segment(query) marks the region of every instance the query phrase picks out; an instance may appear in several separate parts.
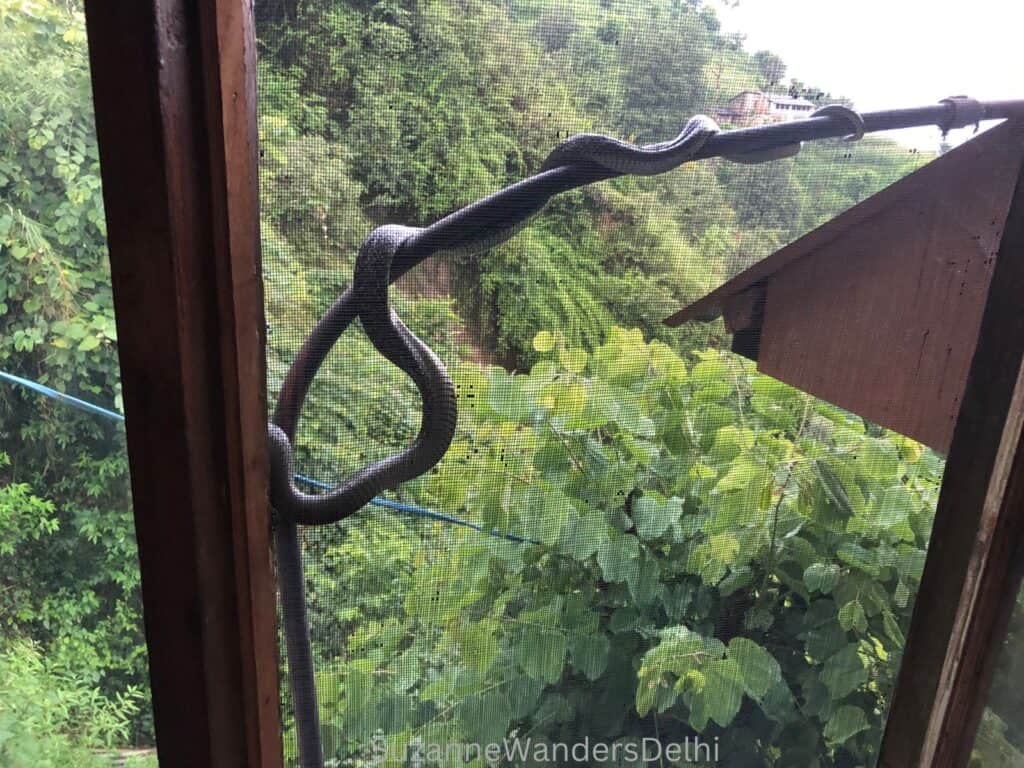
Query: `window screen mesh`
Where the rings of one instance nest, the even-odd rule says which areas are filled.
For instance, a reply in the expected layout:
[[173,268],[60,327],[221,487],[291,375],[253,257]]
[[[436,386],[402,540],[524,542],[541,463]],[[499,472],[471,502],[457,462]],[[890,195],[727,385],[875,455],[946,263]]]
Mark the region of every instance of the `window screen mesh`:
[[971,760],[972,764],[984,766],[996,765],[1018,768],[1024,765],[1024,739],[1017,727],[1024,715],[1024,698],[1021,694],[1020,684],[1024,667],[1020,639],[1024,626],[1024,608],[1021,591],[1006,597],[1014,602],[1006,636],[1000,649],[993,680],[986,700],[986,704],[972,749]]
[[[652,178],[623,178],[562,195],[511,241],[476,256],[435,258],[404,277],[391,289],[398,315],[444,359],[459,389],[460,419],[455,443],[437,470],[382,497],[406,507],[372,505],[342,523],[300,530],[326,758],[331,765],[395,764],[450,765],[484,758],[495,743],[508,764],[637,764],[636,756],[735,766],[853,766],[874,763],[923,562],[944,462],[931,450],[755,372],[753,363],[730,352],[729,337],[718,322],[667,329],[660,320],[734,274],[932,159],[886,138],[808,144],[797,158],[749,167],[712,159]],[[796,116],[840,96],[789,79],[779,58],[745,49],[741,37],[723,32],[713,9],[694,2],[311,2],[258,2],[263,253],[269,333],[269,384],[273,396],[311,326],[348,284],[361,240],[381,223],[424,224],[533,172],[560,141],[577,132],[601,132],[640,143],[668,139],[695,113],[714,115],[725,128]],[[408,444],[419,428],[419,397],[409,378],[379,356],[356,326],[335,347],[312,387],[297,434],[298,471],[328,486]],[[785,95],[789,104],[761,115],[743,105],[745,91]],[[295,720],[285,691],[286,752],[295,763]]]

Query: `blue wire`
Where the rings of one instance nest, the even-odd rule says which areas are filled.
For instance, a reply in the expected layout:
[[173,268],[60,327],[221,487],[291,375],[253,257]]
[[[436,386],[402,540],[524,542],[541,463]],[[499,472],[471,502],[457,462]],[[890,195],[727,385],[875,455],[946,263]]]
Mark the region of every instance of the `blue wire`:
[[[497,530],[487,531],[480,525],[448,515],[420,507],[375,496],[370,503],[374,505],[398,512],[471,528],[482,533],[514,542],[536,544],[536,541]],[[120,422],[124,422],[125,418],[122,414],[58,391],[40,383],[0,371],[0,378],[25,387],[42,395],[84,411]],[[312,478],[297,473],[294,479],[309,486],[324,490],[331,490],[332,486]]]
[[35,391],[45,396],[91,413],[124,422],[124,416],[116,412],[63,393],[39,383],[0,371],[0,377]]
[[[382,507],[396,511],[428,518],[447,523],[468,527],[483,533],[521,543],[538,544],[536,541],[511,534],[507,534],[495,529],[491,531],[487,531],[480,525],[438,512],[379,497],[375,497],[370,503]],[[294,479],[313,487],[325,490],[331,490],[332,486],[315,479],[297,473]]]

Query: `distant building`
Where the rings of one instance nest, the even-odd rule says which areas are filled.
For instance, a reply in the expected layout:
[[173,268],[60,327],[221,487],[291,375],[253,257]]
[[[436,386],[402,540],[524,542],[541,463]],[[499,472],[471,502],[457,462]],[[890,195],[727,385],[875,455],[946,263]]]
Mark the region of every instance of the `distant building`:
[[758,91],[747,90],[741,93],[731,99],[726,106],[715,110],[715,118],[720,122],[745,127],[789,121],[806,117],[819,106],[803,97],[793,97],[787,94],[768,94]]

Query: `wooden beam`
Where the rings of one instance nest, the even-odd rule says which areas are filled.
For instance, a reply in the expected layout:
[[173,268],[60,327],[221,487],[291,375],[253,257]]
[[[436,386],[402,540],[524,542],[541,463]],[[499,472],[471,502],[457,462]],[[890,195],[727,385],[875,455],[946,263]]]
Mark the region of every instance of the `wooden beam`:
[[264,328],[258,225],[254,39],[251,6],[244,0],[87,0],[86,13],[116,315],[155,724],[161,768],[281,767],[274,589],[268,529]]
[[[981,321],[1024,150],[1024,123],[1014,120],[994,128],[932,164],[931,184],[901,197],[880,193],[891,202],[871,217],[834,233],[827,245],[786,263],[765,280],[759,316],[760,339],[742,330],[753,325],[741,308],[751,289],[723,298],[722,310],[729,330],[736,332],[733,349],[757,360],[759,371],[927,445],[944,454],[948,452],[979,333]],[[846,213],[825,226],[834,228],[848,219]]]
[[1002,630],[1014,600],[1013,558],[1024,522],[1024,318],[1019,300],[1024,293],[1024,166],[1018,165],[1018,179],[1000,248],[948,460],[925,567],[882,744],[879,765],[888,768],[965,766],[988,688]]
[[[1012,131],[1011,127],[1005,123],[989,130],[899,180],[736,275],[713,291],[674,313],[662,322],[673,328],[690,321],[712,321],[720,315],[728,298],[744,291],[753,286],[770,282],[775,274],[793,263],[806,258],[815,258],[817,254],[847,232],[871,227],[871,220],[907,198],[917,196],[947,182],[950,168],[958,165],[969,169],[1000,134]],[[1021,118],[1016,117],[1006,123],[1019,122]]]

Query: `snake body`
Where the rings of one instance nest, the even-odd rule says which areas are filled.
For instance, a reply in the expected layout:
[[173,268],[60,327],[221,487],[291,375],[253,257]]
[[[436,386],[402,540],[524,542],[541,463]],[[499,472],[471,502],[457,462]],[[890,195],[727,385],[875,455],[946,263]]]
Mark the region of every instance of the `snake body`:
[[360,470],[327,494],[305,494],[295,486],[292,452],[289,438],[280,426],[271,423],[269,428],[271,463],[272,505],[280,516],[292,522],[308,525],[327,524],[351,515],[384,490],[421,475],[440,461],[454,436],[457,414],[455,391],[444,365],[428,346],[407,328],[390,306],[388,292],[392,260],[404,240],[420,230],[410,227],[387,225],[374,230],[364,242],[356,261],[353,285],[348,297],[367,335],[379,352],[413,379],[422,397],[422,420],[418,436],[409,448]]
[[605,135],[585,133],[570,137],[552,151],[542,166],[542,171],[575,163],[594,163],[619,174],[648,176],[660,174],[672,169],[693,158],[709,139],[720,131],[715,121],[705,115],[698,115],[688,121],[677,136],[672,140],[641,146],[636,146]]
[[[302,768],[322,768],[324,761],[305,599],[305,589],[297,525],[325,525],[352,515],[383,490],[423,474],[441,460],[453,439],[457,418],[456,392],[443,364],[422,340],[410,331],[390,307],[387,286],[410,266],[440,252],[477,253],[508,239],[545,206],[552,195],[569,188],[621,175],[657,175],[693,159],[720,130],[711,118],[700,115],[689,120],[675,139],[641,147],[599,134],[581,134],[567,139],[548,155],[538,175],[462,209],[425,228],[388,225],[375,229],[360,247],[351,287],[335,302],[310,334],[286,378],[269,431],[271,467],[271,502],[277,516],[275,531],[283,620]],[[313,495],[301,492],[294,483],[292,442],[307,389],[333,345],[357,317],[377,350],[412,378],[422,396],[422,423],[417,437],[409,448],[360,470],[327,494]],[[726,157],[736,162],[762,162],[790,156],[800,150],[800,143],[785,144]],[[850,122],[858,138],[864,131],[860,116],[844,107],[826,113]]]
[[[358,471],[325,495],[304,493],[295,484],[291,435],[279,423],[269,425],[272,504],[280,518],[305,525],[329,524],[355,513],[380,492],[425,473],[443,457],[454,435],[458,413],[453,385],[444,366],[428,346],[410,331],[390,308],[388,296],[392,263],[404,245],[423,233],[422,229],[388,224],[373,231],[360,247],[351,287],[329,314],[346,318],[340,330],[335,322],[331,339],[320,339],[315,331],[310,340],[320,348],[320,361],[354,317],[358,317],[375,348],[414,380],[423,400],[421,428],[415,441],[409,448]],[[567,139],[548,156],[540,172],[583,164],[594,164],[613,174],[658,175],[691,159],[719,129],[712,119],[701,115],[689,120],[678,135],[670,141],[638,147],[604,135],[582,134]],[[503,222],[466,239],[453,251],[465,254],[479,253],[513,236],[542,206],[512,208]]]

